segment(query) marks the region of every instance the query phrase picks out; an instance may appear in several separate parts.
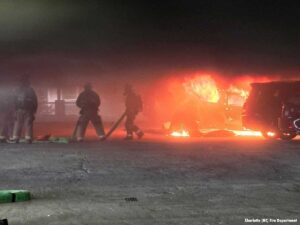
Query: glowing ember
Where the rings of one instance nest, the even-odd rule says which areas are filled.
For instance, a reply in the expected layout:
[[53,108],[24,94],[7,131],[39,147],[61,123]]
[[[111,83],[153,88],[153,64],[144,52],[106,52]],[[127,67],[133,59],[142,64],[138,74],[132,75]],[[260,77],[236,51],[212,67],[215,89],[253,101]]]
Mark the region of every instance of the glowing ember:
[[181,131],[173,131],[170,135],[170,136],[177,137],[189,137],[190,136],[188,131],[183,130]]
[[219,101],[220,97],[220,95],[216,84],[214,80],[209,75],[206,75],[202,76],[198,76],[194,79],[189,80],[187,81],[183,84],[187,92],[190,93],[195,94],[200,97],[203,101],[215,103]]

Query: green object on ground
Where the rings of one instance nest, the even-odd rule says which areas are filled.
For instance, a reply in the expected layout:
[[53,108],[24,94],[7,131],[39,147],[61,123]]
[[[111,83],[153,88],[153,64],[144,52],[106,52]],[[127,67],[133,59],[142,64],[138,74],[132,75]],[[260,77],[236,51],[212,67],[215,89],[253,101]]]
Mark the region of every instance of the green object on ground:
[[58,143],[63,143],[68,144],[69,143],[69,139],[67,138],[60,137],[58,140]]
[[31,199],[31,195],[29,191],[25,190],[0,190],[0,203],[4,203],[17,202],[29,201]]
[[53,143],[61,143],[68,144],[69,143],[69,139],[64,137],[55,137],[53,136],[49,138],[49,141]]
[[10,192],[6,191],[0,191],[0,203],[7,203],[12,202],[13,196]]

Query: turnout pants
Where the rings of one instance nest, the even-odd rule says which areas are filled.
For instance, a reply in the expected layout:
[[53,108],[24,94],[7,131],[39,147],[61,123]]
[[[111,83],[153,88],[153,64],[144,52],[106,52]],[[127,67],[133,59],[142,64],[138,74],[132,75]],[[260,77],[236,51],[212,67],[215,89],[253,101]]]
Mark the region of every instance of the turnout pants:
[[28,110],[21,109],[17,109],[19,110],[16,110],[16,116],[14,124],[13,133],[13,138],[14,140],[18,140],[20,139],[23,127],[24,127],[24,129],[25,139],[30,140],[32,140],[33,136],[33,122],[35,118],[34,117],[34,113]]
[[137,115],[136,113],[127,113],[125,124],[125,126],[127,133],[128,136],[132,136],[134,131],[136,133],[140,131],[139,127],[135,125],[135,123],[134,122]]
[[0,112],[0,140],[3,140],[9,138],[11,136],[13,127],[13,117],[11,113],[4,112]]
[[86,129],[90,121],[93,125],[95,129],[97,134],[99,137],[103,137],[105,134],[101,117],[99,116],[97,112],[83,112],[80,116],[78,120],[78,125],[76,133],[77,138],[80,140],[82,140],[83,139],[85,135]]

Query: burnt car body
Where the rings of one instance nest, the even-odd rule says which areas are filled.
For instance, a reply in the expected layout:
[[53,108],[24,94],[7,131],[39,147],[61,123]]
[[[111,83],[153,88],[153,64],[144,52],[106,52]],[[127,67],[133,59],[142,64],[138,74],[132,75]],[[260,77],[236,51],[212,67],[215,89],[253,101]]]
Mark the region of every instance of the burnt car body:
[[252,88],[250,94],[243,107],[242,118],[243,126],[248,129],[257,130],[261,131],[266,138],[280,138],[284,140],[290,140],[300,134],[300,81],[293,81],[289,82],[279,82],[257,83],[251,84]]

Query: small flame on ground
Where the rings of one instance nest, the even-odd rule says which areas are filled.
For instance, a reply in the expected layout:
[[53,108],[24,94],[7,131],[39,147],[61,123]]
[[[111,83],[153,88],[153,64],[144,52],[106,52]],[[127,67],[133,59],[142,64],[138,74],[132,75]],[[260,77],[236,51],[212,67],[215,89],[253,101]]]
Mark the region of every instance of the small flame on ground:
[[271,137],[275,137],[276,135],[276,133],[272,132],[267,132],[267,136]]
[[241,136],[254,137],[261,137],[262,135],[260,131],[244,130],[235,130],[233,131],[237,136]]
[[[261,137],[263,136],[261,132],[260,131],[244,130],[231,130],[236,136],[245,137]],[[190,137],[190,135],[188,131],[182,130],[180,131],[174,131],[169,134],[169,136],[176,137]],[[277,134],[273,132],[269,132],[266,134],[270,137],[275,137],[276,135]]]
[[190,136],[188,131],[183,130],[181,131],[175,131],[171,132],[170,136],[177,137],[189,137]]

